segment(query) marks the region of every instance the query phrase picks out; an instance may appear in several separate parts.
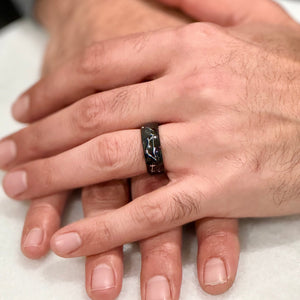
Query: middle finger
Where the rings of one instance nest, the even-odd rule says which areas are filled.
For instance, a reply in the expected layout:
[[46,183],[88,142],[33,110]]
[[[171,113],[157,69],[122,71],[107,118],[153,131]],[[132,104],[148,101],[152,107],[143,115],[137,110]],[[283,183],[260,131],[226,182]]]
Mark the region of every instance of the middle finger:
[[7,154],[4,160],[0,161],[0,167],[7,169],[31,160],[47,157],[67,150],[83,143],[101,134],[114,131],[139,127],[144,123],[155,121],[161,123],[180,121],[180,114],[170,107],[174,107],[174,101],[166,99],[176,99],[174,93],[174,89],[165,87],[171,87],[171,82],[167,79],[159,79],[154,81],[120,88],[114,90],[96,94],[79,101],[73,105],[62,110],[23,129],[16,133],[9,136],[0,144],[7,149]]

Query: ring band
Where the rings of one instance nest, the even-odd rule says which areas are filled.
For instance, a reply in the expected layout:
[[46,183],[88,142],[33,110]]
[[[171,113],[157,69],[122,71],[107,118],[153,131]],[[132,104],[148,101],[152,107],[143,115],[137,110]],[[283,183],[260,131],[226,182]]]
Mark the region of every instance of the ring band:
[[164,168],[163,159],[160,141],[159,134],[159,130],[158,123],[149,123],[141,126],[141,133],[142,141],[144,152],[145,160],[148,172],[151,175],[159,174],[164,173]]

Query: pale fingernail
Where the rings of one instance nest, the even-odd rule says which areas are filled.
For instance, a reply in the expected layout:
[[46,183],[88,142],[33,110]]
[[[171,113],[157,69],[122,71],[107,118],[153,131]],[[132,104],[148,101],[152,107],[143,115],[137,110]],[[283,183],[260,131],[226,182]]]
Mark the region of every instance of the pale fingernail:
[[27,95],[23,95],[13,104],[12,109],[12,114],[15,119],[22,119],[27,114],[29,107],[30,101],[30,97]]
[[227,275],[225,265],[222,259],[218,258],[212,258],[206,263],[204,273],[204,281],[205,285],[209,285],[213,286],[223,284],[227,282]]
[[14,171],[16,172],[8,173],[5,177],[3,182],[3,186],[8,196],[13,197],[25,192],[28,186],[27,183],[27,175],[25,171]]
[[15,142],[11,140],[7,140],[0,143],[0,167],[3,167],[7,165],[14,160],[17,154],[17,148]]
[[26,238],[24,242],[24,247],[35,247],[39,246],[42,242],[43,240],[43,233],[42,229],[38,228],[35,228],[31,229],[29,233],[28,233]]
[[81,237],[80,237],[78,233],[72,232],[70,233],[68,233],[57,236],[54,241],[54,244],[56,251],[62,254],[68,254],[74,251],[80,247],[82,243]]
[[115,278],[113,270],[109,265],[105,264],[100,264],[93,270],[92,281],[92,290],[95,291],[99,291],[114,288],[116,284],[115,283]]
[[146,287],[146,300],[171,300],[171,295],[169,283],[167,279],[163,276],[155,276],[148,281]]

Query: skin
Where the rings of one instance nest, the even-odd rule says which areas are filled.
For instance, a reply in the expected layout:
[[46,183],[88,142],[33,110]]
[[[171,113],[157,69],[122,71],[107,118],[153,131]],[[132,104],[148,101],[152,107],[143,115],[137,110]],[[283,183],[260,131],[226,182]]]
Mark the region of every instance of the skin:
[[[119,88],[88,97],[10,137],[25,149],[24,156],[18,159],[26,161],[46,154],[40,148],[34,153],[26,152],[23,142],[35,132],[43,132],[43,125],[51,138],[50,128],[61,119],[68,124],[69,115],[79,132],[72,141],[68,132],[63,132],[64,142],[69,142],[68,147],[88,141],[77,147],[50,158],[33,161],[13,169],[4,180],[4,187],[9,195],[19,200],[113,179],[132,177],[146,173],[138,128],[141,124],[154,119],[163,124],[160,128],[162,145],[167,173],[169,181],[168,185],[137,197],[135,201],[100,216],[93,216],[65,227],[56,233],[52,239],[52,249],[59,255],[66,257],[97,254],[131,241],[142,239],[200,218],[215,217],[257,217],[299,213],[297,150],[298,115],[296,102],[299,96],[297,72],[299,72],[299,27],[274,4],[270,13],[275,19],[260,21],[249,15],[241,25],[224,28],[209,24],[197,24],[109,41],[89,48],[85,53],[64,66],[56,73],[45,78],[29,91],[33,98],[50,84],[61,84],[61,88],[71,100],[73,93],[82,92],[85,82],[93,79],[94,86],[103,90]],[[12,194],[10,178],[15,170],[27,171],[27,190],[19,195]],[[81,242],[77,248],[66,254],[58,248],[57,238],[65,233],[76,233]],[[53,105],[61,96],[58,90],[51,100],[48,112],[53,111]],[[72,80],[62,83],[58,80],[62,74],[72,74]],[[90,116],[100,116],[101,123],[92,123]],[[138,83],[144,78],[149,78],[149,74],[155,79],[146,83]],[[94,59],[98,57],[106,58],[110,65]],[[126,68],[120,62],[122,57],[126,58]],[[83,170],[79,168],[78,162],[87,167]],[[215,44],[223,45],[222,49],[216,49]],[[147,114],[143,114],[142,107],[147,107]],[[64,176],[60,176],[59,169],[64,169]],[[185,99],[184,106],[180,100],[184,95]],[[57,148],[65,146],[58,141]],[[122,117],[125,111],[127,124]],[[121,156],[131,152],[132,156]],[[206,235],[198,232],[200,238]],[[138,224],[140,231],[134,230]],[[160,42],[160,51],[156,50]]]
[[[61,2],[49,1],[39,1],[37,7],[37,15],[41,23],[49,30],[51,39],[45,57],[43,69],[43,75],[46,79],[51,73],[55,74],[64,63],[82,51],[82,49],[98,41],[139,31],[148,31],[162,27],[182,25],[190,21],[175,13],[167,11],[159,6],[146,4],[139,1],[129,1],[125,7],[123,1],[116,1],[116,5],[112,9],[106,1],[98,2],[93,1],[79,2],[66,23],[63,12],[66,6],[60,8]],[[204,290],[212,294],[224,293],[233,283],[236,273],[239,253],[238,228],[236,220],[207,218],[196,222],[196,231],[199,243],[198,264],[199,281]],[[141,289],[142,299],[146,299],[147,283],[153,276],[162,275],[166,277],[170,285],[171,299],[179,299],[181,280],[181,227],[174,229],[147,239],[143,239],[140,243],[142,258]],[[46,254],[49,248],[50,239],[60,225],[61,215],[69,193],[65,192],[33,200],[25,221],[21,245],[23,253],[30,258],[38,258]],[[120,292],[122,284],[123,265],[122,260],[122,246],[102,253],[88,256],[86,262],[86,287],[88,295],[93,299],[115,299]],[[84,212],[86,218],[100,217],[112,212],[129,202],[129,194],[127,180],[116,180],[106,183],[93,185],[82,189],[82,200]],[[163,186],[169,182],[166,176],[151,177],[146,174],[132,179],[131,192],[134,199]],[[207,285],[204,281],[205,263],[211,258],[220,257],[226,264],[227,282],[217,285]],[[113,268],[115,276],[115,287],[107,290],[97,291],[93,290],[91,278],[95,267],[105,263]],[[47,115],[67,105],[61,101],[48,101],[43,97],[44,104],[40,103],[33,113],[24,118],[17,116],[14,110],[15,117],[21,121],[30,123]],[[43,228],[43,240],[37,245],[28,245],[26,241],[29,231],[38,228]],[[119,22],[112,26],[105,21],[112,16],[119,16]],[[134,17],[124,23],[120,11]],[[95,17],[95,11],[101,11],[106,18],[100,19]],[[62,13],[51,15],[52,10],[51,4]],[[75,102],[79,94],[70,96],[69,101]],[[7,169],[22,162],[17,160],[5,168]],[[86,92],[85,96],[95,92],[95,88]],[[150,13],[152,15],[151,23],[147,17]],[[18,157],[24,161],[30,159]],[[45,153],[40,158],[50,155]],[[83,26],[85,31],[79,32]],[[56,93],[53,88],[51,94]],[[129,11],[139,12],[134,14]]]
[[[168,29],[111,40],[89,47],[83,54],[63,66],[60,70],[38,83],[30,92],[33,96],[50,84],[58,86],[57,100],[60,88],[69,94],[80,91],[87,81],[101,90],[114,89],[90,96],[10,137],[19,144],[36,131],[43,132],[43,127],[48,129],[47,134],[51,141],[51,130],[56,133],[55,125],[63,120],[65,125],[60,131],[63,141],[58,139],[51,150],[79,145],[57,155],[28,162],[11,170],[4,179],[4,189],[9,196],[21,200],[100,182],[138,176],[146,173],[139,128],[144,123],[155,120],[161,124],[160,131],[166,171],[169,181],[167,185],[139,197],[132,202],[102,216],[84,219],[59,230],[51,239],[51,247],[59,256],[68,257],[97,254],[129,242],[146,238],[195,220],[210,217],[264,217],[300,213],[299,196],[298,138],[299,60],[299,26],[276,5],[269,1],[264,1],[264,9],[268,6],[274,19],[246,18],[241,24],[227,28],[207,23],[196,23],[174,29]],[[76,246],[66,252],[60,246],[66,233],[78,242]],[[68,123],[78,130],[76,137],[70,137]],[[61,74],[73,74],[67,82],[60,82]],[[43,152],[40,147],[29,159],[41,156]],[[145,82],[141,81],[146,78],[153,78]],[[23,160],[28,153],[25,149]]]

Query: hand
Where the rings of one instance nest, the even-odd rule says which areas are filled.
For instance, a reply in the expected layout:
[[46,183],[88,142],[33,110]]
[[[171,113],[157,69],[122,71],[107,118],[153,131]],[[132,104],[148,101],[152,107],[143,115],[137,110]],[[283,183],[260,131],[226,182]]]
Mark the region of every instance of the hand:
[[[56,152],[81,144],[72,149],[52,157],[27,163],[10,171],[4,179],[4,188],[8,195],[20,200],[105,181],[136,176],[146,172],[138,126],[150,121],[157,121],[162,124],[160,128],[165,164],[170,183],[164,187],[142,196],[119,209],[100,217],[89,218],[72,224],[57,232],[52,240],[52,249],[58,254],[65,257],[96,254],[129,242],[146,238],[200,218],[209,217],[255,217],[291,214],[300,212],[297,190],[297,122],[298,76],[298,25],[282,13],[286,24],[269,23],[251,23],[224,29],[216,25],[197,23],[177,29],[171,29],[108,41],[89,48],[84,55],[63,66],[59,72],[43,80],[29,92],[33,95],[47,86],[58,86],[67,93],[80,90],[84,83],[89,82],[101,90],[126,83],[132,85],[90,96],[10,137],[19,145],[23,145],[23,156],[17,159],[24,160],[45,156],[45,150]],[[38,132],[41,137],[47,132],[47,145],[42,137],[41,145],[35,153],[28,151],[24,142]],[[60,74],[71,74],[67,82],[61,82]],[[77,242],[65,252],[63,246],[69,245],[73,238]],[[150,75],[154,80],[135,84]],[[51,100],[59,99],[58,94]],[[121,63],[126,57],[126,65]]]
[[[134,177],[146,172],[138,127],[149,121],[157,121],[163,124],[160,128],[165,165],[170,182],[167,186],[141,197],[121,208],[100,218],[89,218],[68,226],[58,232],[52,240],[52,248],[57,254],[67,257],[90,255],[110,249],[131,241],[139,240],[203,217],[254,217],[292,214],[300,211],[297,195],[297,122],[298,76],[298,25],[282,12],[282,19],[286,19],[285,24],[270,23],[260,24],[251,23],[226,29],[215,25],[197,23],[177,29],[166,30],[108,41],[89,48],[84,55],[63,66],[57,73],[44,79],[29,92],[34,96],[46,86],[58,86],[67,93],[80,90],[87,81],[103,90],[113,86],[136,83],[152,74],[152,81],[124,87],[90,96],[10,137],[19,145],[23,145],[23,156],[18,157],[19,161],[31,159],[45,155],[45,150],[58,152],[75,145],[81,145],[52,157],[27,163],[10,171],[4,179],[4,188],[9,196],[20,200],[114,179]],[[79,241],[74,248],[65,253],[57,242],[59,238],[61,246],[65,233]],[[35,152],[30,152],[24,142],[39,132],[41,143]],[[61,82],[60,74],[71,74],[68,82]],[[51,100],[55,101],[60,97],[59,92]],[[41,137],[47,132],[47,143]],[[224,45],[220,49],[214,45]],[[126,57],[126,65],[121,63]],[[55,134],[60,129],[60,135]]]
[[[233,283],[237,266],[239,249],[237,233],[237,220],[207,219],[196,222],[197,235],[200,243],[198,260],[199,280],[202,286],[207,292],[215,294],[221,293],[228,289]],[[89,18],[89,22],[84,21],[86,31],[84,35],[78,35],[79,31],[74,25],[80,26],[81,22],[75,19],[58,30],[52,30],[48,28],[51,33],[51,39],[45,59],[43,73],[47,74],[57,69],[60,64],[90,42],[119,35],[124,34],[124,25],[128,26],[128,31],[154,29],[154,26],[163,26],[178,25],[184,22],[177,18],[160,10],[148,7],[141,10],[142,6],[137,6],[140,2],[136,1],[135,13],[143,11],[152,16],[151,21],[139,22],[139,27],[132,21],[117,27],[109,34],[105,31],[113,29],[98,18]],[[144,298],[147,290],[146,284],[151,277],[160,274],[165,276],[170,284],[172,299],[178,298],[180,289],[181,267],[180,249],[181,229],[176,229],[141,242],[141,248],[143,265],[141,280],[142,294]],[[22,249],[25,255],[32,258],[37,258],[45,254],[48,250],[50,238],[60,224],[60,219],[67,196],[67,192],[32,201],[25,223],[22,241]],[[104,254],[88,257],[86,265],[87,291],[91,298],[96,299],[105,297],[115,298],[120,291],[122,283],[122,249],[118,248]],[[128,190],[124,181],[118,181],[84,188],[82,198],[85,216],[89,217],[99,215],[121,206],[128,201]],[[103,277],[105,273],[99,274],[99,269],[94,267],[104,265],[112,267],[114,275],[115,287],[105,291],[93,289],[96,281],[91,279],[95,269],[102,279],[99,283],[103,285]],[[213,276],[204,271],[206,262],[212,257],[214,262],[220,256],[226,267],[227,279],[219,284],[215,281],[211,284],[208,280],[213,280]],[[148,186],[157,188],[163,185],[162,177],[153,177],[143,176],[133,180],[132,193],[134,197],[150,191]],[[111,8],[103,10],[102,6],[102,16],[105,15],[104,11],[111,13]],[[66,26],[70,23],[74,26]],[[104,197],[107,201],[101,201]],[[79,15],[73,11],[74,15]],[[139,14],[130,14],[134,16]]]

